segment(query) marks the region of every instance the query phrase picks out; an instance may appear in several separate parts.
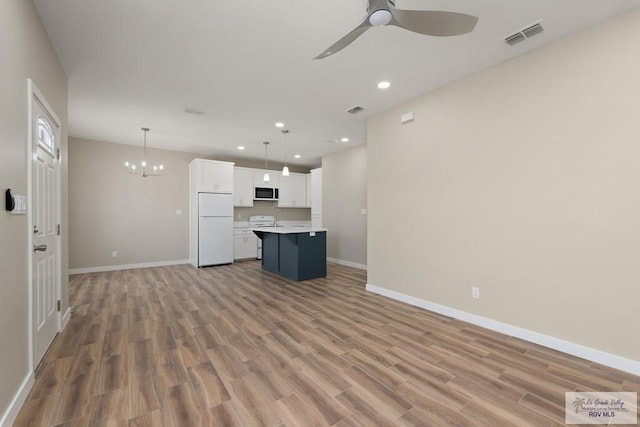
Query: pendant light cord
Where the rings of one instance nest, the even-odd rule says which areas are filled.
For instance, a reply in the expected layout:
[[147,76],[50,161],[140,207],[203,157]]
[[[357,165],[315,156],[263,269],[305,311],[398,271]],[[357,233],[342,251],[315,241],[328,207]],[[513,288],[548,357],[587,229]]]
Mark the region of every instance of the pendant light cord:
[[264,141],[266,142],[263,142],[265,146],[265,173],[268,169],[268,146],[269,142],[268,141]]
[[284,143],[285,161],[285,168],[287,165],[287,135],[289,132],[289,130],[285,130],[287,129],[281,131],[284,135]]
[[142,127],[141,130],[143,130],[144,134],[143,145],[143,162],[147,163],[146,162],[146,146],[147,142],[146,141],[147,133],[150,129],[146,127]]

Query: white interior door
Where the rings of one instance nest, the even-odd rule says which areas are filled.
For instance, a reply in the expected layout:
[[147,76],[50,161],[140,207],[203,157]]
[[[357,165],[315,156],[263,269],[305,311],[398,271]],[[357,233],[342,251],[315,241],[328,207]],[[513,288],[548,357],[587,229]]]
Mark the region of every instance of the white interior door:
[[60,274],[58,225],[59,203],[58,168],[57,156],[60,131],[59,126],[37,97],[33,94],[31,128],[32,134],[32,204],[31,208],[33,228],[32,269],[32,283],[33,349],[34,367],[40,362],[58,331],[57,306]]

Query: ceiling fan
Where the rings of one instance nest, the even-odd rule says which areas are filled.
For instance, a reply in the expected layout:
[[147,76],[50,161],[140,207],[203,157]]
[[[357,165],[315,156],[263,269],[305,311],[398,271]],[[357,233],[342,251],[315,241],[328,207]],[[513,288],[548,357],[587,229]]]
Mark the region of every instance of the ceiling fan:
[[422,34],[434,36],[452,36],[464,34],[473,30],[478,20],[475,16],[460,13],[444,11],[421,11],[396,9],[395,0],[368,0],[367,14],[362,23],[327,49],[313,59],[323,59],[343,49],[353,42],[367,30],[373,26],[393,25],[411,31]]

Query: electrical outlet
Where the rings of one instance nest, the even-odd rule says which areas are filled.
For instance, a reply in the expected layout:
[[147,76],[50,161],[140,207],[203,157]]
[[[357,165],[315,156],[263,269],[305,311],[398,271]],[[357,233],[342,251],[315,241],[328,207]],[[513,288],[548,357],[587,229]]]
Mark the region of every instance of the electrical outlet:
[[118,252],[116,251],[112,251],[112,258],[116,258],[118,256]]
[[480,291],[479,287],[472,287],[472,298],[477,299],[481,298],[480,297]]

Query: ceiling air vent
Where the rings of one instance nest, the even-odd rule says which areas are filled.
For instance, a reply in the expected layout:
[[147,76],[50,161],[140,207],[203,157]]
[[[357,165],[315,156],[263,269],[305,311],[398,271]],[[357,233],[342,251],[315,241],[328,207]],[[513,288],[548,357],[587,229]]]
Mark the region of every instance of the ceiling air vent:
[[505,43],[510,46],[512,46],[526,39],[524,35],[522,33],[518,32],[505,38]]
[[510,46],[512,46],[536,35],[542,33],[544,30],[540,22],[535,23],[523,28],[512,34],[504,38],[505,43]]
[[365,110],[364,109],[364,108],[360,106],[355,106],[347,110],[348,113],[353,114],[357,114]]
[[184,109],[184,112],[188,114],[198,115],[199,116],[204,114],[204,112],[199,110],[187,107],[187,108]]
[[544,31],[543,27],[539,24],[541,23],[537,23],[535,24],[530,26],[522,30],[522,33],[528,38],[530,38]]

